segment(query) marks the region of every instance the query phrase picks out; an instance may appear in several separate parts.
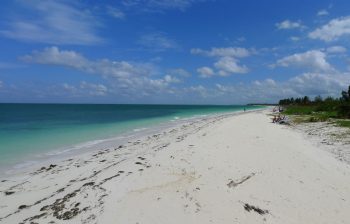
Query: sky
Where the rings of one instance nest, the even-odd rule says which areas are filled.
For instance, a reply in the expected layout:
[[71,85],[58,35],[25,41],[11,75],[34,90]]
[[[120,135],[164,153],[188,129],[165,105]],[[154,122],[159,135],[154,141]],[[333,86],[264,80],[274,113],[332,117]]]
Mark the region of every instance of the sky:
[[89,103],[174,104],[225,104],[274,103],[283,98],[305,96],[314,97],[318,95],[339,97],[341,91],[346,89],[350,84],[350,1],[346,0],[333,1],[327,0],[234,0],[102,0],[98,1],[88,0],[69,1],[65,0],[4,0],[0,9],[0,102],[47,103]]

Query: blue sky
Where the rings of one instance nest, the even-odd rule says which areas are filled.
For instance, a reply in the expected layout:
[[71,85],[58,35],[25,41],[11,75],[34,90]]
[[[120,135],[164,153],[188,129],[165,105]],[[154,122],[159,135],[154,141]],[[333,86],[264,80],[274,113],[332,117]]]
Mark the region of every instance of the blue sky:
[[2,1],[0,12],[0,102],[34,102],[81,103],[159,103],[182,104],[239,104],[257,102],[274,102],[286,97],[326,95],[339,96],[342,89],[346,89],[350,82],[350,1],[343,0],[337,1],[265,0],[139,0],[101,1],[83,0],[77,1],[53,0],[49,1],[29,0]]

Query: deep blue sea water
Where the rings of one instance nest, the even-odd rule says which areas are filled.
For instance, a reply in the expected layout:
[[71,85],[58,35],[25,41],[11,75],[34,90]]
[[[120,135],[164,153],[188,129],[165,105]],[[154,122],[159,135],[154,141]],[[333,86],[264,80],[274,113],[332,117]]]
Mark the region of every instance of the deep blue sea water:
[[90,104],[0,104],[0,165],[4,166],[28,159],[36,155],[49,152],[54,150],[67,148],[90,141],[111,138],[136,129],[154,126],[166,122],[176,119],[189,118],[195,116],[238,111],[260,108],[255,106],[207,106],[173,105],[112,105]]

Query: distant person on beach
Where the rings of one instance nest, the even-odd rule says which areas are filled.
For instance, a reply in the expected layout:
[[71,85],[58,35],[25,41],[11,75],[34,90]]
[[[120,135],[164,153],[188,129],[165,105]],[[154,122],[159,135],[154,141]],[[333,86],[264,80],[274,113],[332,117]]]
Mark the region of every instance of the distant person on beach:
[[277,119],[275,115],[274,116],[272,120],[272,123],[274,123],[278,120]]
[[244,108],[244,112],[246,112],[246,108]]

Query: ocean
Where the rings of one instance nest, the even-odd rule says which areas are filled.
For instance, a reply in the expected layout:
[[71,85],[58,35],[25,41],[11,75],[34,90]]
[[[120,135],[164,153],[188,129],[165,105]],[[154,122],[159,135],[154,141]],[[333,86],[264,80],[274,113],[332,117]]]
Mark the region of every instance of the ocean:
[[244,106],[174,105],[119,105],[111,104],[107,105],[97,104],[0,104],[0,169],[6,167],[15,166],[19,167],[35,163],[41,159],[45,159],[62,154],[91,147],[96,144],[113,139],[120,139],[132,136],[136,133],[140,134],[144,131],[166,124],[182,120],[189,119],[200,116],[205,116],[217,113],[226,113],[238,111],[257,109],[261,107],[255,106]]

